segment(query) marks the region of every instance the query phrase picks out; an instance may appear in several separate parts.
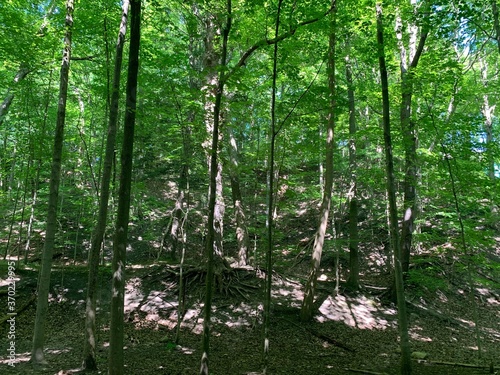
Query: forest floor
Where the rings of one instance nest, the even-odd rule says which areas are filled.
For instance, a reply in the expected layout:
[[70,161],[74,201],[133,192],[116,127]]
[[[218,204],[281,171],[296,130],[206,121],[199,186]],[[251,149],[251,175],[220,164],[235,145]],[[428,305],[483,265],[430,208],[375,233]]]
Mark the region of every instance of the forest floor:
[[[343,287],[346,274],[344,255],[337,257],[333,251],[327,249],[323,258],[317,292],[316,312],[313,321],[308,324],[299,322],[299,311],[309,264],[306,248],[294,245],[294,248],[277,248],[274,280],[270,340],[269,374],[321,375],[326,374],[398,374],[399,363],[397,317],[395,306],[384,296],[390,279],[383,270],[383,262],[377,256],[383,257],[383,249],[361,249],[361,290],[354,294]],[[476,267],[471,275],[459,260],[422,254],[412,260],[416,267],[409,280],[407,290],[408,311],[414,374],[421,375],[500,373],[500,271],[498,262],[500,252],[499,247],[490,250],[494,257],[490,267]],[[183,316],[177,344],[176,331],[178,299],[178,266],[168,262],[146,261],[128,268],[125,301],[125,357],[126,375],[157,374],[169,375],[198,373],[201,354],[201,344],[204,274],[199,272],[199,260],[187,260],[185,272],[188,291],[185,295]],[[259,374],[262,369],[263,335],[262,313],[263,305],[262,281],[265,271],[249,267],[245,269],[232,269],[222,275],[214,297],[210,360],[211,373],[217,375]],[[85,293],[87,282],[87,267],[59,259],[53,270],[50,294],[49,317],[46,328],[46,357],[48,364],[41,373],[62,375],[78,373],[83,359]],[[2,319],[7,317],[6,279],[7,265],[0,262],[0,374],[35,374],[29,361],[35,313],[35,292],[38,272],[37,266],[16,268],[16,310],[20,311],[13,325]],[[99,278],[98,349],[97,357],[100,375],[107,373],[111,271],[109,267],[102,267]],[[9,333],[15,333],[15,364],[11,367],[8,360]],[[136,259],[129,259],[132,265],[143,256],[139,254]],[[337,293],[337,275],[340,281]]]

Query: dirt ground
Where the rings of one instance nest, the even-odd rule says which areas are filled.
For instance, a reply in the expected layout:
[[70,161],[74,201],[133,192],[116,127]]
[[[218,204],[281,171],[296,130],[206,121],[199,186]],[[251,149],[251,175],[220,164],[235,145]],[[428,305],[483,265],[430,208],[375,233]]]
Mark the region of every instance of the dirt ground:
[[[276,275],[273,288],[269,374],[302,374],[306,375],[372,373],[397,374],[399,365],[397,318],[394,306],[379,299],[381,289],[376,283],[383,278],[374,274],[362,278],[364,286],[360,293],[351,294],[341,289],[337,295],[332,275],[327,268],[318,285],[317,311],[313,323],[299,323],[298,314],[302,297],[302,286],[296,279]],[[488,374],[493,363],[493,373],[500,373],[500,302],[497,291],[483,289],[474,306],[469,294],[463,290],[446,293],[438,291],[428,296],[408,296],[412,352],[425,352],[426,359],[413,359],[413,374]],[[178,304],[175,284],[166,269],[170,266],[158,264],[129,270],[126,291],[125,361],[127,374],[198,374],[201,354],[202,309],[201,298],[204,288],[193,285],[187,298],[178,344],[174,343]],[[262,369],[262,296],[260,292],[250,292],[248,298],[216,294],[214,301],[210,361],[211,373],[223,375],[242,374],[258,374]],[[46,359],[50,362],[42,374],[76,374],[81,365],[84,336],[84,300],[87,277],[85,267],[72,267],[53,271],[46,344]],[[16,359],[14,367],[8,365],[7,356],[9,326],[5,321],[0,328],[0,374],[34,374],[29,362],[35,307],[33,302],[16,317],[15,330]],[[107,373],[109,322],[108,305],[111,275],[104,271],[100,278],[102,291],[100,295],[98,373]],[[37,274],[35,270],[18,270],[16,305],[20,307],[33,298]],[[264,273],[253,270],[242,270],[258,285]],[[474,321],[477,313],[481,340],[481,360],[478,351]],[[1,317],[6,315],[6,302],[2,302]],[[462,364],[485,366],[476,368],[462,367]]]

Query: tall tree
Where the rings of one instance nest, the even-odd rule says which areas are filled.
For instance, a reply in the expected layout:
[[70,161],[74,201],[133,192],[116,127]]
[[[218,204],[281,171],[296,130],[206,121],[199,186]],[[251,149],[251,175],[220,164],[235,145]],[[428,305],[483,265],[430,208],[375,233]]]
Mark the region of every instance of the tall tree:
[[352,74],[352,70],[349,53],[345,60],[345,64],[348,100],[349,120],[349,188],[348,196],[349,202],[349,277],[346,283],[350,289],[355,290],[359,289],[359,264],[358,241],[358,207],[357,184],[357,173],[356,136],[357,128],[355,112],[355,101]]
[[377,41],[382,93],[382,121],[383,125],[386,165],[386,174],[387,192],[389,204],[389,216],[391,243],[392,252],[394,259],[395,276],[397,296],[398,318],[398,325],[400,337],[401,357],[401,366],[400,371],[402,375],[407,375],[411,374],[411,361],[408,330],[408,324],[406,312],[406,303],[404,293],[403,277],[401,261],[401,255],[399,251],[399,235],[396,196],[396,187],[394,174],[393,151],[391,135],[389,89],[388,76],[385,57],[384,32],[382,8],[381,4],[377,3],[376,7],[377,19]]
[[328,66],[327,70],[328,80],[328,113],[326,135],[326,153],[324,186],[322,204],[321,203],[319,224],[315,236],[312,254],[312,258],[308,278],[305,287],[300,316],[302,321],[307,321],[311,319],[313,314],[313,305],[317,279],[317,275],[320,265],[326,231],[328,223],[333,185],[333,161],[335,120],[336,98],[335,63],[336,31],[336,0],[333,0],[332,5],[333,11],[331,15],[329,35]]
[[121,158],[121,168],[118,204],[113,249],[112,269],[113,273],[112,285],[110,337],[108,371],[109,375],[122,375],[124,370],[123,346],[124,302],[125,272],[127,239],[130,209],[132,171],[134,136],[136,114],[140,40],[141,0],[131,0],[130,12],[131,16],[129,56],[126,92],[126,107],[124,123],[124,131]]
[[87,370],[97,370],[96,355],[96,299],[99,257],[107,223],[108,205],[110,190],[110,185],[115,148],[117,128],[121,70],[122,70],[123,50],[127,26],[127,22],[129,7],[129,0],[124,0],[122,8],[122,17],[116,44],[115,63],[107,135],[105,152],[100,189],[98,218],[93,235],[88,259],[89,267],[86,302],[85,334],[83,367]]
[[[220,63],[222,59],[222,52],[220,46],[220,36],[224,31],[221,32],[221,22],[220,15],[217,9],[202,9],[200,14],[202,19],[204,52],[203,61],[203,71],[204,79],[202,90],[204,96],[205,122],[207,137],[203,145],[206,151],[209,176],[212,172],[211,156],[213,152],[219,153],[219,149],[212,149],[212,141],[215,125],[215,121],[221,121],[214,117],[218,92],[220,85],[219,81],[221,78],[218,71]],[[223,221],[225,212],[225,208],[223,196],[223,165],[219,158],[217,158],[216,172],[216,196],[214,218],[214,250],[218,264],[222,260],[223,250]],[[219,137],[218,146],[222,138],[222,132],[217,132]],[[218,2],[212,1],[208,3],[214,6]],[[218,110],[220,116],[220,107]]]
[[[414,88],[415,71],[420,60],[429,31],[427,23],[421,27],[420,38],[417,45],[417,40],[418,26],[411,23],[409,27],[410,33],[409,47],[407,51],[403,42],[402,24],[401,19],[398,19],[396,30],[400,52],[401,94],[400,120],[403,137],[403,146],[405,154],[404,200],[401,241],[402,267],[404,272],[408,272],[410,260],[410,256],[414,226],[416,215],[417,184],[418,180],[417,153],[417,139],[415,123],[412,119],[412,99]],[[427,7],[425,0],[420,7]]]
[[201,360],[200,375],[209,375],[210,328],[214,269],[214,254],[216,251],[215,239],[217,230],[215,220],[216,213],[217,185],[218,167],[219,163],[218,158],[219,129],[222,100],[224,90],[225,76],[225,69],[227,62],[228,44],[228,40],[232,22],[232,5],[231,0],[227,0],[226,15],[226,23],[222,31],[222,48],[220,56],[220,65],[215,93],[215,101],[213,107],[213,124],[210,157],[210,169],[208,215],[206,246],[207,263],[205,303],[204,307],[203,324],[203,335],[202,348],[203,352]]
[[[267,201],[266,224],[266,268],[265,289],[264,312],[264,355],[263,374],[267,374],[269,365],[270,347],[270,319],[272,295],[273,252],[274,242],[273,238],[274,224],[274,203],[273,199],[274,195],[275,171],[275,148],[276,138],[278,133],[276,123],[276,105],[277,83],[278,47],[279,43],[275,43],[273,51],[272,85],[270,114],[271,116],[271,121],[269,129],[269,149],[268,156],[267,187]],[[278,38],[280,26],[281,9],[283,0],[278,0],[275,27],[275,38]]]
[[34,366],[42,365],[46,363],[43,350],[45,339],[45,321],[47,316],[48,306],[48,297],[50,285],[50,279],[53,253],[57,228],[57,211],[62,159],[65,121],[66,117],[66,106],[68,90],[68,82],[70,66],[72,33],[73,22],[74,0],[67,0],[66,5],[66,9],[64,46],[62,62],[60,73],[59,97],[51,168],[49,192],[48,211],[46,225],[46,234],[42,257],[42,261],[37,289],[37,304],[35,322],[33,333],[33,346],[31,356],[31,360]]

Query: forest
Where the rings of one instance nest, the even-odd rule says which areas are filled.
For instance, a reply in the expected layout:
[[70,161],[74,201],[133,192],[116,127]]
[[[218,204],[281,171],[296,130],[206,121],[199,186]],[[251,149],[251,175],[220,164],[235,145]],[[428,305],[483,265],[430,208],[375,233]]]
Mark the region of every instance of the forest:
[[0,277],[0,374],[229,374],[375,374],[500,374],[500,175],[500,25],[498,0],[121,0],[4,0],[0,1]]

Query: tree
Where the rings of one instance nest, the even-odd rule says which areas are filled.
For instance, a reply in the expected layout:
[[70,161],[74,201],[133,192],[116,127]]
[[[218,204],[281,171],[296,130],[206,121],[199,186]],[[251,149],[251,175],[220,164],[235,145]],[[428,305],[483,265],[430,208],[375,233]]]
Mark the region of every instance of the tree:
[[[401,88],[401,96],[400,119],[403,138],[403,144],[405,155],[404,201],[401,241],[401,246],[402,266],[403,272],[407,273],[409,268],[412,239],[416,214],[417,184],[418,180],[417,153],[417,138],[416,134],[415,123],[412,119],[412,101],[415,71],[423,51],[426,40],[429,32],[427,23],[422,27],[418,44],[416,44],[418,28],[416,25],[410,25],[410,35],[409,52],[405,49],[402,37],[402,26],[400,18],[396,30],[400,52]],[[421,7],[428,7],[425,1]]]
[[48,306],[48,297],[50,285],[50,279],[53,253],[57,228],[57,215],[58,197],[60,181],[65,122],[66,116],[66,104],[68,92],[68,82],[70,65],[74,4],[73,0],[67,0],[66,5],[65,33],[62,63],[60,73],[59,99],[57,110],[57,118],[55,132],[50,179],[50,189],[46,227],[46,234],[42,257],[42,261],[37,289],[37,305],[35,323],[33,334],[33,346],[31,356],[31,361],[35,367],[46,363],[43,350],[45,339],[45,321],[47,316]]
[[348,103],[349,113],[349,186],[348,198],[349,200],[349,277],[346,283],[350,289],[355,290],[359,289],[359,264],[358,243],[359,239],[358,232],[358,207],[357,184],[357,168],[356,145],[356,136],[357,128],[355,110],[355,101],[351,66],[349,54],[346,58],[345,70],[347,86]]
[[218,152],[220,113],[225,81],[225,70],[228,50],[228,40],[232,22],[232,7],[231,0],[227,0],[226,16],[227,18],[225,26],[222,32],[222,48],[220,58],[220,69],[216,80],[217,84],[215,92],[215,101],[213,107],[213,123],[210,156],[210,176],[207,229],[206,246],[207,263],[205,305],[204,304],[203,327],[203,339],[202,346],[203,352],[201,360],[200,375],[209,375],[210,328],[211,310],[212,302],[214,267],[214,255],[217,251],[215,242],[217,230],[215,220],[217,213],[216,208],[217,190],[219,170]]
[[406,303],[404,293],[404,288],[402,268],[402,257],[399,251],[399,234],[397,213],[396,194],[392,145],[390,118],[390,109],[388,75],[385,61],[384,40],[384,31],[382,9],[381,3],[377,3],[377,40],[381,82],[382,88],[382,99],[384,139],[386,163],[386,171],[387,191],[389,203],[389,216],[392,254],[394,255],[395,279],[397,296],[398,318],[398,325],[400,336],[401,358],[401,375],[407,375],[411,374],[411,361],[406,310]]
[[325,185],[323,191],[323,198],[320,210],[320,218],[318,228],[315,235],[310,269],[307,282],[306,281],[304,296],[301,308],[301,320],[306,321],[311,320],[313,313],[313,305],[317,279],[317,275],[320,265],[330,209],[333,184],[333,162],[334,140],[335,120],[336,98],[335,63],[336,30],[335,13],[336,0],[334,0],[332,4],[333,11],[331,17],[329,35],[328,64],[328,112],[326,138]]
[[83,367],[87,370],[97,370],[96,356],[96,317],[97,313],[96,306],[97,279],[98,275],[99,257],[107,223],[108,205],[113,162],[115,150],[118,116],[120,85],[123,51],[125,40],[129,7],[129,0],[124,0],[122,8],[122,18],[116,44],[115,63],[110,108],[106,145],[100,189],[99,204],[99,212],[93,236],[89,253],[89,268],[86,303],[86,317]]
[[232,199],[235,213],[236,229],[236,238],[238,246],[238,264],[241,266],[246,266],[248,261],[249,241],[247,222],[240,185],[240,180],[239,176],[240,172],[239,163],[239,154],[237,141],[235,137],[233,127],[229,124],[227,124],[227,131],[229,138],[228,146],[229,150],[229,172],[231,184]]
[[130,9],[131,19],[129,55],[126,94],[126,107],[124,123],[124,131],[121,158],[121,169],[118,208],[114,238],[112,268],[113,273],[112,286],[110,336],[108,373],[115,375],[123,374],[124,368],[123,348],[124,300],[125,275],[127,238],[129,221],[134,137],[134,133],[136,117],[140,42],[141,0],[132,0]]
[[[204,50],[203,61],[203,71],[204,79],[202,90],[204,97],[203,99],[205,112],[205,125],[207,133],[207,138],[203,145],[204,149],[206,150],[209,175],[212,175],[212,153],[219,153],[219,149],[213,149],[213,134],[215,131],[215,121],[219,127],[220,120],[214,117],[216,113],[220,116],[221,108],[215,108],[222,103],[217,103],[218,90],[225,84],[223,82],[221,87],[219,81],[221,78],[217,70],[221,68],[219,64],[222,59],[222,52],[218,42],[221,34],[220,25],[222,21],[216,11],[211,10],[202,9],[201,13]],[[223,224],[225,209],[223,194],[223,166],[219,157],[217,157],[216,174],[216,199],[214,209],[214,247],[217,263],[221,264],[223,253]],[[217,131],[219,138],[216,144],[218,148],[219,144],[222,139],[222,132]],[[212,2],[213,6],[217,2]],[[222,91],[219,95],[223,95]]]

